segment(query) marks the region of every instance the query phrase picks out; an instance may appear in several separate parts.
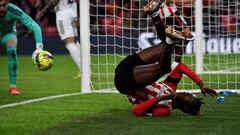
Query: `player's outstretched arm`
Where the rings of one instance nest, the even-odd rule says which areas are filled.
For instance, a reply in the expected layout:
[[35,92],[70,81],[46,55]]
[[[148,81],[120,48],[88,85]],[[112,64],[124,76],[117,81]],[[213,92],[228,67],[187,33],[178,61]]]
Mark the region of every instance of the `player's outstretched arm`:
[[214,90],[205,86],[203,82],[204,81],[200,81],[198,84],[199,88],[200,87],[202,93],[206,98],[206,94],[204,93],[207,93],[212,96],[217,96],[217,92]]
[[58,4],[60,0],[50,0],[46,6],[40,11],[38,12],[35,18],[37,19],[35,20],[38,20],[50,9],[54,7]]
[[42,37],[42,32],[40,26],[29,16],[19,8],[16,6],[12,4],[8,5],[11,6],[8,8],[10,8],[15,12],[12,12],[12,17],[17,20],[18,20],[23,24],[30,30],[34,33],[35,40],[36,44],[36,49],[41,49],[43,48]]
[[190,78],[200,87],[202,93],[206,98],[206,94],[204,93],[207,93],[212,96],[217,96],[217,92],[214,90],[210,88],[206,87],[206,85],[205,85],[200,77],[186,65],[183,63],[179,63],[182,65],[179,65],[180,67],[181,72],[186,75]]
[[36,49],[43,49],[42,36],[42,32],[40,27],[31,17],[24,13],[23,13],[20,19],[19,19],[21,23],[22,23],[29,29],[34,33],[34,36],[36,44]]

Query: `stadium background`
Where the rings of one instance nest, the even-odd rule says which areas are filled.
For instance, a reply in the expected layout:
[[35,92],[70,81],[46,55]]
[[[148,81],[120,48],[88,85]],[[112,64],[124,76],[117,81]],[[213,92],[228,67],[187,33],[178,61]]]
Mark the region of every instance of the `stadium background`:
[[[153,25],[154,24],[148,23],[147,24],[146,15],[143,10],[121,10],[117,7],[123,7],[127,9],[131,8],[138,9],[143,6],[144,2],[125,0],[123,2],[110,0],[107,1],[103,0],[93,1],[95,0],[90,0],[91,7],[90,8],[90,16],[91,36],[90,40],[93,45],[91,48],[91,53],[110,53],[114,51],[120,52],[131,53],[136,51],[138,47],[138,41],[139,33],[146,32],[155,32]],[[240,14],[235,12],[238,10],[230,10],[233,9],[240,8],[240,5],[230,5],[228,4],[234,2],[234,0],[223,0],[220,6],[230,7],[228,8],[223,8],[215,9],[210,7],[217,3],[215,0],[203,0],[203,7],[204,5],[203,14],[209,14],[202,19],[207,21],[203,21],[203,25],[208,27],[204,29],[204,33],[214,38],[214,35],[221,35],[226,41],[225,37],[230,37],[234,38],[239,37],[240,26],[238,22],[240,21]],[[45,49],[48,50],[54,54],[66,54],[67,52],[63,42],[60,39],[58,35],[55,23],[55,13],[53,9],[52,9],[38,22],[42,29],[44,40]],[[18,34],[18,54],[31,54],[35,47],[34,40],[32,37],[32,32],[27,29],[26,27],[21,24],[17,24]],[[17,5],[34,19],[38,11],[43,8],[46,4],[47,0],[10,0],[10,2]],[[192,6],[190,7],[178,8],[183,15],[189,22],[190,29],[194,31],[194,11]],[[102,46],[98,48],[93,46],[98,46],[98,41],[101,45],[106,43],[106,46]],[[155,34],[154,37],[150,38],[150,42],[153,43],[151,39],[157,39]],[[113,47],[114,44],[120,45],[121,47]],[[1,48],[1,54],[5,54],[2,47]],[[239,46],[237,48],[236,52],[240,52]],[[135,21],[141,18],[140,22]],[[131,43],[132,48],[128,47]],[[131,20],[125,19],[131,17]],[[123,48],[122,45],[127,46]],[[123,52],[122,48],[125,49]],[[217,22],[219,24],[214,24]],[[119,35],[120,37],[115,37]],[[98,36],[100,33],[100,37]]]
[[[79,80],[73,80],[72,76],[77,70],[62,42],[58,36],[55,25],[55,13],[51,10],[39,23],[43,30],[45,49],[51,51],[54,55],[54,68],[46,72],[38,72],[33,66],[30,55],[35,48],[34,39],[31,32],[21,25],[18,26],[18,34],[19,46],[18,50],[20,63],[19,64],[19,87],[21,91],[21,96],[13,96],[9,95],[8,87],[7,56],[0,56],[0,128],[0,135],[21,135],[25,134],[32,135],[40,135],[49,134],[54,135],[79,134],[83,135],[132,134],[142,135],[151,134],[178,135],[194,134],[195,135],[227,135],[240,134],[239,126],[240,124],[240,100],[239,96],[235,94],[225,98],[225,103],[216,103],[216,98],[208,96],[203,101],[207,104],[202,107],[203,117],[193,117],[177,110],[169,117],[160,118],[152,117],[135,117],[131,112],[131,106],[126,99],[126,96],[119,94],[97,94],[93,93],[89,94],[81,94],[79,91]],[[130,25],[129,19],[123,17],[111,18],[112,0],[97,0],[98,4],[91,0],[91,43],[96,45],[101,38],[102,49],[98,49],[104,54],[106,50],[104,47],[106,41],[109,46],[107,51],[112,52],[111,45],[115,39],[114,44],[131,43],[135,46],[137,46],[138,35],[139,31],[135,30],[154,32],[152,24],[148,23],[145,16],[141,16],[141,24]],[[230,34],[237,36],[238,27],[236,25],[240,17],[236,17],[240,13],[233,13],[221,11],[216,12],[215,8],[207,8],[203,11],[213,10],[206,20],[217,19],[220,21],[206,21],[204,32],[212,36],[219,32]],[[18,5],[33,18],[38,10],[42,8],[46,0],[10,0]],[[35,101],[35,99],[45,99],[45,97],[50,97],[58,95],[68,94],[70,93],[77,94],[74,96],[65,97],[35,102],[27,102],[30,104],[19,104],[11,107],[7,106],[15,103],[25,103],[22,101]],[[110,24],[111,21],[118,19],[119,25],[126,24],[123,31],[116,31],[118,27]],[[191,16],[192,7],[181,9],[190,20],[195,21]],[[203,0],[205,6],[209,7],[219,0]],[[126,10],[126,16],[130,16],[134,17],[138,20],[143,11],[137,12],[141,14],[129,15],[135,12],[129,12]],[[216,83],[219,83],[219,79],[226,78],[223,74],[215,76],[210,75],[211,78],[216,79]],[[100,16],[96,19],[96,15],[101,13],[103,17],[109,17],[107,22],[101,22]],[[132,0],[124,0],[123,3],[114,3],[117,4],[124,4],[129,10],[129,2],[136,2]],[[124,52],[128,53],[132,53],[135,49],[126,47]],[[207,24],[217,22],[222,26],[216,30],[216,24]],[[237,85],[239,85],[238,76],[233,81],[238,81]],[[135,0],[143,3],[147,0]],[[150,42],[154,42],[156,38],[154,37]],[[239,0],[229,0],[228,1],[236,2]],[[6,52],[1,50],[0,55]],[[109,7],[107,12],[104,7]],[[92,47],[92,53],[96,52]],[[65,55],[56,55],[54,54],[67,54]],[[202,97],[201,93],[196,95]],[[232,25],[228,25],[230,20]],[[114,36],[114,34],[120,35],[122,36]],[[224,88],[226,84],[221,84]],[[130,4],[135,6],[138,4]],[[220,13],[223,14],[220,18]],[[132,25],[134,29],[130,28]],[[113,69],[115,65],[110,68]],[[105,15],[106,13],[111,15]]]

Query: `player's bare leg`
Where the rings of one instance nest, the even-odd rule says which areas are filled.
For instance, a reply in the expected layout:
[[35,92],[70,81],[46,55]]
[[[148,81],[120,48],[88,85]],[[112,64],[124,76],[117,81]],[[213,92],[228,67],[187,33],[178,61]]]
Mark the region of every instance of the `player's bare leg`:
[[156,81],[165,74],[170,72],[171,70],[170,66],[171,64],[171,57],[172,45],[167,44],[166,41],[165,27],[161,19],[159,19],[157,24],[156,24],[159,29],[158,30],[158,34],[161,35],[160,39],[161,37],[162,42],[157,45],[155,45],[145,49],[138,53],[138,55],[140,58],[145,64],[145,65],[136,66],[134,69],[134,76],[137,83],[138,84],[140,84],[144,86],[152,83]]
[[143,65],[137,66],[134,68],[134,76],[137,83],[137,84],[146,85],[150,84],[156,81],[165,74],[170,72],[171,70],[171,66],[170,68],[171,62],[171,54],[172,46],[167,44],[163,42],[159,43],[161,44],[155,45],[144,50],[138,53],[138,54],[141,59],[147,65]]
[[[157,45],[155,45],[145,49],[138,53],[139,58],[146,64],[144,65],[136,66],[134,69],[134,76],[137,83],[137,84],[142,85],[144,86],[152,83],[156,81],[165,74],[170,72],[171,70],[170,66],[171,62],[171,57],[172,47],[173,46],[166,43],[166,39],[165,26],[160,18],[155,21],[154,22],[155,27],[156,25],[158,35],[162,42]],[[144,10],[149,14],[152,16],[155,16],[155,13],[159,11],[158,10],[162,2],[162,0],[152,0],[150,3],[145,6],[144,5]]]

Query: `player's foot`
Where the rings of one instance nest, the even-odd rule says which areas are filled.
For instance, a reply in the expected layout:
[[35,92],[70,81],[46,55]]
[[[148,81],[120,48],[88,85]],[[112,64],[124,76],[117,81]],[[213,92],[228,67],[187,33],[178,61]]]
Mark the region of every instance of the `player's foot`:
[[11,87],[10,90],[10,94],[13,95],[19,95],[20,93],[16,87]]
[[144,6],[144,10],[147,14],[151,15],[157,12],[159,9],[164,0],[152,0]]
[[170,26],[166,26],[168,27],[165,29],[166,36],[172,39],[177,39],[190,41],[194,40],[194,36],[192,34],[189,30],[185,30],[181,31],[182,32],[176,30]]
[[179,31],[175,30],[173,27],[169,26],[167,26],[165,30],[166,36],[172,39],[179,39],[184,40],[185,38],[181,35]]
[[72,78],[74,79],[80,79],[81,77],[81,73],[78,73],[77,75]]
[[190,41],[194,40],[195,38],[193,34],[187,29],[183,29],[185,30],[182,30],[179,34],[185,38],[185,40]]

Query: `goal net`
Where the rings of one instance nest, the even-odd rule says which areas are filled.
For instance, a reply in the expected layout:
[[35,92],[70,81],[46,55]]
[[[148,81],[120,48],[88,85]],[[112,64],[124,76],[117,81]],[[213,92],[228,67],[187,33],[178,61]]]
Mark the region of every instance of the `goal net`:
[[[189,42],[183,57],[183,62],[185,63],[199,74],[208,86],[215,89],[227,89],[236,90],[240,88],[240,39],[239,35],[240,27],[240,10],[239,12],[240,4],[238,0],[219,1],[211,0],[196,0],[197,3],[177,5],[171,4],[167,4],[164,6],[169,6],[175,14],[171,16],[177,16],[181,19],[183,18],[187,22],[186,26],[196,35],[197,42]],[[117,64],[126,56],[142,49],[160,42],[156,35],[156,31],[151,19],[143,10],[143,6],[146,4],[146,0],[91,0],[88,2],[89,12],[85,14],[90,15],[89,29],[90,27],[90,35],[89,39],[90,43],[90,76],[91,90],[115,90],[114,81],[114,70]],[[188,90],[198,89],[197,85],[193,83],[189,78],[183,77],[178,88],[181,89],[190,89]],[[81,24],[81,37],[84,33],[85,27]],[[80,1],[80,15],[82,15],[81,4],[85,3]],[[163,20],[166,20],[168,14],[164,13]],[[84,70],[82,81],[86,80]],[[173,25],[179,22],[173,21]],[[85,58],[83,55],[82,59],[84,62]],[[83,16],[80,21],[84,21]],[[85,37],[80,39],[85,41]],[[162,9],[158,12],[164,12]],[[90,85],[88,84],[82,84],[83,85]]]

